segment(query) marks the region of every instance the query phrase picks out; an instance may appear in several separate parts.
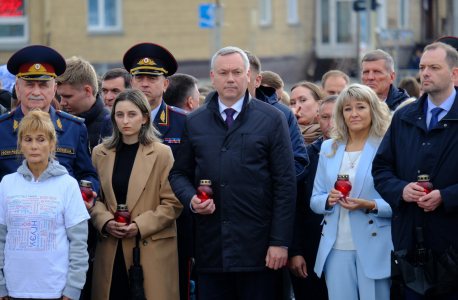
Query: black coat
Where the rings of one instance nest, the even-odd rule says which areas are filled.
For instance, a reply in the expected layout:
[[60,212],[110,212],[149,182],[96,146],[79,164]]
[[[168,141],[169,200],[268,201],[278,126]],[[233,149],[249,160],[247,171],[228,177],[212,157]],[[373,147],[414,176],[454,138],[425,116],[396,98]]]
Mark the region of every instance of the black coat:
[[190,209],[191,198],[196,194],[196,189],[202,179],[211,179],[216,209],[212,215],[195,214],[196,226],[196,264],[198,272],[248,272],[265,270],[265,258],[269,246],[284,246],[289,247],[291,242],[296,198],[296,185],[293,155],[288,129],[284,114],[270,105],[250,97],[247,91],[245,96],[242,110],[229,129],[220,114],[217,94],[206,104],[189,114],[184,126],[181,145],[169,177],[173,191],[186,209]]
[[110,109],[106,108],[102,99],[98,93],[96,99],[96,100],[92,107],[87,111],[77,116],[85,119],[85,124],[88,132],[88,136],[91,152],[94,147],[98,145],[98,141],[99,139],[103,121],[106,115],[110,115]]
[[8,90],[0,89],[0,105],[1,105],[7,109],[9,112],[11,109],[11,100],[12,94]]
[[[300,255],[304,257],[307,263],[315,261],[321,237],[323,214],[322,216],[313,212],[310,207],[310,200],[312,193],[319,159],[319,155],[323,141],[323,136],[314,141],[311,145],[307,146],[307,152],[309,156],[310,162],[308,166],[308,172],[305,180],[298,183],[298,193],[292,246],[289,249],[288,253],[289,257]],[[308,265],[311,271],[314,265]]]
[[390,89],[386,101],[386,103],[391,111],[395,111],[397,107],[410,97],[406,90],[402,88],[397,88],[396,86],[392,85],[391,84]]
[[278,102],[278,98],[275,88],[261,86],[256,89],[256,99],[272,105],[284,113],[288,124],[290,138],[293,150],[295,164],[296,174],[296,181],[298,182],[305,178],[307,174],[307,166],[309,163],[309,159],[307,154],[305,142],[301,132],[295,116],[290,108]]
[[[374,159],[372,171],[375,187],[379,193],[390,205],[393,211],[392,220],[392,237],[395,250],[406,249],[413,252],[415,243],[414,234],[414,228],[424,224],[425,246],[438,253],[443,253],[451,244],[458,250],[458,160],[457,156],[458,142],[458,95],[455,99],[450,111],[436,125],[431,131],[427,132],[425,109],[426,93],[414,102],[397,111]],[[417,182],[417,175],[428,174],[435,189],[440,190],[443,202],[435,211],[426,213],[415,203],[408,203],[402,199],[402,193],[405,186],[411,182]]]

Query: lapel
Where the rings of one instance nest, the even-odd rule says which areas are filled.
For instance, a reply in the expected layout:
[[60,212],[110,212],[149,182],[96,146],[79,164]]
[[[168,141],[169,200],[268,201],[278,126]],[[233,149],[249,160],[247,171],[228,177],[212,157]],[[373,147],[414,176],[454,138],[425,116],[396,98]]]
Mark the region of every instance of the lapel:
[[343,143],[339,145],[335,155],[334,156],[329,158],[328,169],[328,177],[330,181],[331,185],[331,189],[334,188],[335,181],[337,180],[337,176],[339,172],[345,151],[346,143]]
[[134,163],[132,171],[129,182],[126,203],[128,205],[129,211],[132,211],[139,199],[141,194],[145,188],[156,160],[157,159],[157,155],[154,151],[153,143],[148,144],[150,145],[145,146],[141,144],[137,153]]
[[425,112],[424,111],[424,103],[426,100],[427,94],[423,94],[422,96],[407,106],[403,112],[402,111],[401,120],[418,127],[422,129],[426,132],[427,132]]
[[160,105],[160,109],[156,115],[153,123],[160,132],[162,136],[163,139],[167,133],[170,129],[170,119],[169,110],[167,106],[163,100]]
[[371,169],[373,159],[377,150],[377,146],[372,142],[370,136],[366,142],[362,152],[361,157],[356,170],[355,179],[362,179],[360,180],[355,180],[353,187],[352,186],[353,192],[353,198],[359,198],[364,184],[367,172]]
[[99,176],[100,180],[101,187],[103,187],[104,200],[106,204],[110,208],[112,213],[116,212],[117,208],[117,204],[114,193],[112,185],[112,177],[114,166],[115,159],[116,155],[116,148],[111,149],[103,148],[102,149],[98,154],[97,152],[99,163],[97,164],[104,167],[104,169],[97,170],[99,174],[103,174],[103,176]]
[[[249,94],[248,90],[247,90],[244,97],[242,109],[240,113],[239,113],[237,117],[234,121],[229,129],[228,128],[227,135],[228,135],[234,131],[242,125],[244,117],[248,114],[247,110],[249,106],[252,99],[251,95]],[[227,129],[227,124],[226,127]]]

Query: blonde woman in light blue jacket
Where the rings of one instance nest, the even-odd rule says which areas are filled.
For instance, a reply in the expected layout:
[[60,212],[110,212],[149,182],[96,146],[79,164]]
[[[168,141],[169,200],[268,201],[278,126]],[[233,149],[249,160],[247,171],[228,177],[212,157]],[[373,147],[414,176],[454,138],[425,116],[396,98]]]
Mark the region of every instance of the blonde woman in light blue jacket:
[[[320,278],[324,270],[330,300],[351,300],[355,299],[374,300],[388,300],[390,296],[390,253],[393,248],[391,238],[391,220],[392,212],[390,207],[375,190],[371,172],[373,159],[380,143],[390,123],[389,110],[385,103],[381,102],[373,91],[366,86],[355,84],[343,90],[337,100],[334,110],[335,126],[331,135],[333,139],[323,142],[311,200],[311,208],[315,213],[324,215],[322,234],[314,271]],[[352,185],[350,196],[345,198],[334,187],[338,174],[347,174]]]

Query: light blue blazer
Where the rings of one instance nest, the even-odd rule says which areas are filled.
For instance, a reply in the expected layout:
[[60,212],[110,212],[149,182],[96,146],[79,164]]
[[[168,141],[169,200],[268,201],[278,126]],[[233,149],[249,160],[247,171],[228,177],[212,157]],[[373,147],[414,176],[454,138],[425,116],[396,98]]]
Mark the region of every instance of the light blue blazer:
[[[392,211],[389,205],[378,193],[375,189],[371,172],[373,160],[379,144],[372,142],[369,137],[365,145],[358,164],[352,191],[353,198],[369,200],[375,200],[378,207],[378,213],[368,212],[364,210],[350,211],[349,214],[351,231],[356,250],[366,276],[372,279],[382,279],[390,276],[391,270],[390,255],[393,248],[391,236],[391,221]],[[332,154],[332,140],[328,140],[322,143],[319,161],[310,204],[311,208],[316,214],[324,214],[322,235],[318,251],[314,270],[320,278],[322,273],[326,259],[332,248],[336,239],[341,205],[338,203],[327,210],[325,208],[328,195],[335,184],[345,152],[346,143],[340,144],[334,157],[328,157],[323,153]]]

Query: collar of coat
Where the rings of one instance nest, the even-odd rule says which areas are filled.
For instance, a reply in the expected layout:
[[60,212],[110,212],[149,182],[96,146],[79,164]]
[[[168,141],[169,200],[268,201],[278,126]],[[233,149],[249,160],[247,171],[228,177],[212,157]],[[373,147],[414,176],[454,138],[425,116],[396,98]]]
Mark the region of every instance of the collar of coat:
[[[245,95],[241,112],[238,115],[233,124],[230,128],[228,132],[231,132],[240,126],[243,122],[244,117],[246,113],[246,109],[247,107],[251,102],[252,98],[247,90],[245,94]],[[218,93],[216,92],[215,92],[208,104],[207,108],[211,111],[216,114],[219,119],[225,124],[226,124],[221,115],[219,111],[218,97],[219,97]]]
[[[154,142],[147,145],[140,144],[134,163],[131,174],[151,174],[154,165],[158,154],[154,152]],[[133,209],[145,187],[150,176],[131,176],[129,181],[128,190],[126,201],[130,211]],[[96,151],[97,159],[100,165],[105,165],[107,170],[113,170],[116,154],[116,147],[109,149],[102,145],[100,151]],[[106,172],[106,176],[101,177],[101,186],[105,187],[103,192],[107,199],[115,199],[114,192],[112,185],[112,172]],[[112,212],[116,212],[117,203],[114,201],[107,201],[107,205],[110,207]]]
[[85,124],[87,125],[91,124],[104,109],[105,108],[104,103],[101,96],[98,93],[96,96],[96,100],[92,106],[89,110],[78,115],[80,117],[85,119]]
[[[413,102],[400,109],[396,114],[401,114],[401,120],[421,128],[427,133],[426,120],[424,108],[425,101],[427,101],[427,94],[425,93],[419,98]],[[449,121],[458,121],[458,89],[456,86],[454,90],[457,90],[457,95],[452,106],[450,110],[438,123]],[[444,129],[447,127],[437,127],[438,130],[440,128]]]

